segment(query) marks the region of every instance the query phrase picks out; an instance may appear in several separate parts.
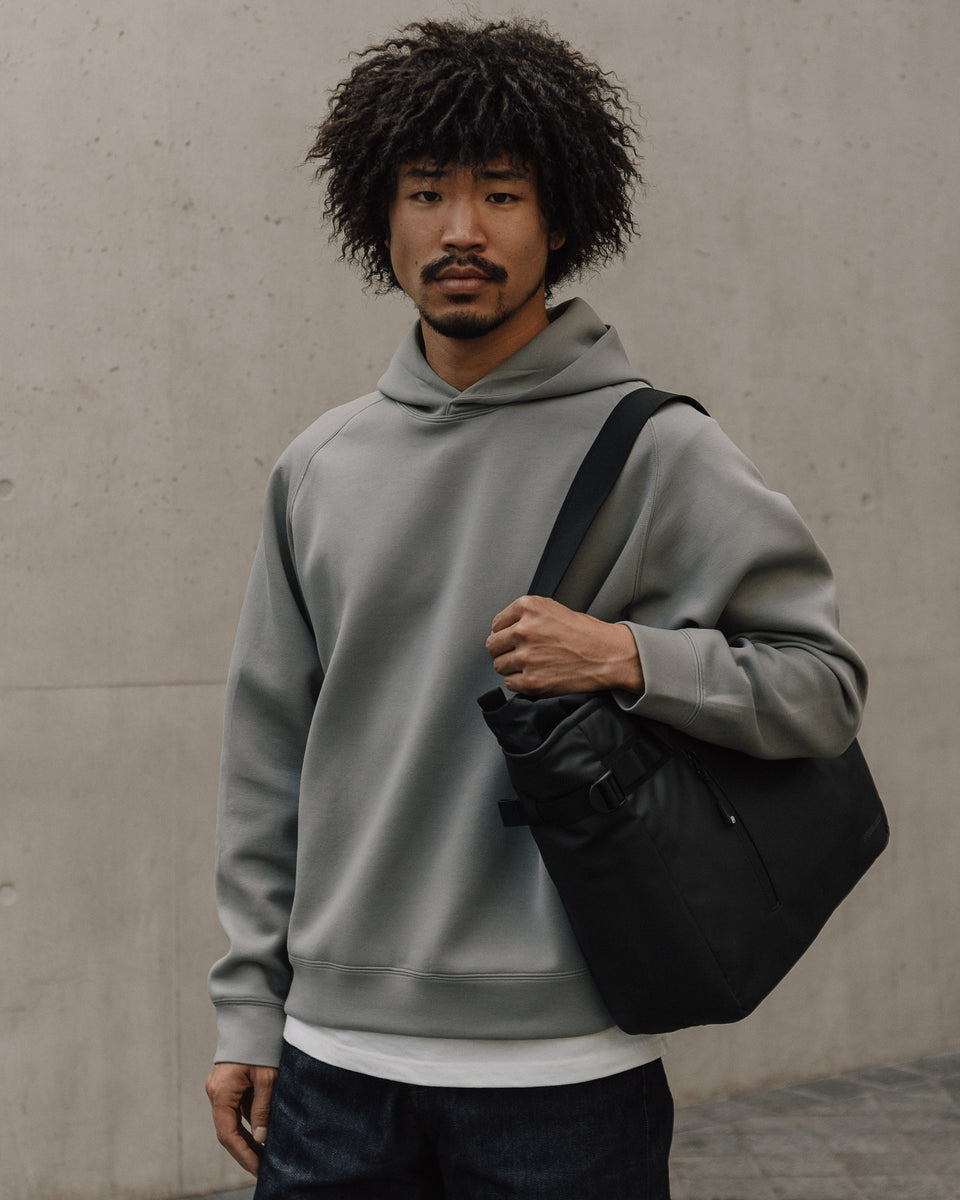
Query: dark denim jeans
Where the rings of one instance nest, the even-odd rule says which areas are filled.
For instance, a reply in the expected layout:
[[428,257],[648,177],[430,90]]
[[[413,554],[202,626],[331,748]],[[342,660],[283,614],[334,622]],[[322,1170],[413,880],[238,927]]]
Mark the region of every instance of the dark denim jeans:
[[285,1044],[273,1099],[267,1139],[254,1200],[530,1200],[669,1200],[668,1156],[673,1124],[673,1102],[660,1061],[597,1080],[577,1084],[529,1088],[470,1088],[422,1087],[382,1080],[321,1063]]

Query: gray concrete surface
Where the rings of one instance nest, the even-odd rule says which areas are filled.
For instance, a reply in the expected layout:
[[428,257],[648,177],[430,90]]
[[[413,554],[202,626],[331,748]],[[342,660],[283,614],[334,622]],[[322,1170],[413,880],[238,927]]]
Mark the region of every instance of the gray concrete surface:
[[[271,462],[321,411],[372,389],[414,314],[404,301],[367,295],[326,242],[317,191],[299,165],[350,51],[385,37],[403,21],[464,10],[458,0],[206,0],[50,0],[3,6],[0,162],[0,618],[0,1069],[9,1103],[0,1126],[3,1200],[111,1200],[238,1188],[246,1182],[212,1140],[204,1084],[215,1040],[204,975],[224,946],[213,905],[212,860],[223,685]],[[659,386],[698,395],[776,487],[792,497],[837,570],[843,627],[871,668],[871,691],[862,741],[891,813],[892,846],[793,973],[750,1019],[733,1028],[693,1030],[671,1039],[672,1082],[685,1102],[946,1050],[960,1042],[960,833],[955,796],[960,760],[954,698],[960,693],[960,404],[960,254],[955,200],[960,191],[960,5],[954,0],[676,2],[660,0],[471,0],[478,15],[533,14],[617,73],[644,111],[646,192],[637,208],[642,234],[625,261],[557,295],[582,294],[619,332],[636,368]]]
[[[748,1093],[729,1099],[678,1107],[671,1173],[673,1200],[953,1200],[960,1195],[960,1052],[896,1065],[853,1072],[783,1088]],[[216,1194],[207,1200],[252,1200],[253,1188]]]

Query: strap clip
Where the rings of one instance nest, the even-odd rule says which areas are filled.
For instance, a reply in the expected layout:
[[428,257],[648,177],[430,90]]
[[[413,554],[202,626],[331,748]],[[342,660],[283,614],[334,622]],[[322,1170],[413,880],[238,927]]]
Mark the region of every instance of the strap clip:
[[609,770],[590,786],[588,793],[588,804],[597,812],[603,813],[615,811],[625,803],[626,795],[613,772]]

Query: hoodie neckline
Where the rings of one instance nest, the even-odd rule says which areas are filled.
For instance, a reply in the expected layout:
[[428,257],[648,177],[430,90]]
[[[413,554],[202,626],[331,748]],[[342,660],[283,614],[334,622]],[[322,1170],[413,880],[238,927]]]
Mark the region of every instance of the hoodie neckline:
[[498,406],[576,394],[636,379],[615,329],[603,323],[585,301],[576,297],[548,310],[549,326],[479,381],[460,392],[440,378],[429,365],[424,354],[418,322],[413,326],[393,357],[377,387],[383,396],[415,411],[418,416],[433,418],[460,417],[477,414]]

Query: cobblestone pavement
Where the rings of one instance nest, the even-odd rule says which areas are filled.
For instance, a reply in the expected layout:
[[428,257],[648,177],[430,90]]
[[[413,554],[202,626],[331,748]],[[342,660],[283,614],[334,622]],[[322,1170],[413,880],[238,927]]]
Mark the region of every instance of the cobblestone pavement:
[[[212,1195],[206,1195],[202,1200],[253,1200],[254,1192],[254,1186],[246,1188],[224,1192],[220,1192]],[[185,1200],[201,1200],[201,1197],[189,1197]]]
[[960,1196],[960,1057],[958,1053],[891,1066],[858,1071],[823,1080],[678,1109],[671,1172],[673,1200],[952,1200]]
[[[831,1078],[678,1108],[671,1169],[673,1200],[957,1200],[960,1196],[960,1052],[901,1064],[853,1072]],[[253,1200],[253,1187],[218,1194],[206,1200]]]

